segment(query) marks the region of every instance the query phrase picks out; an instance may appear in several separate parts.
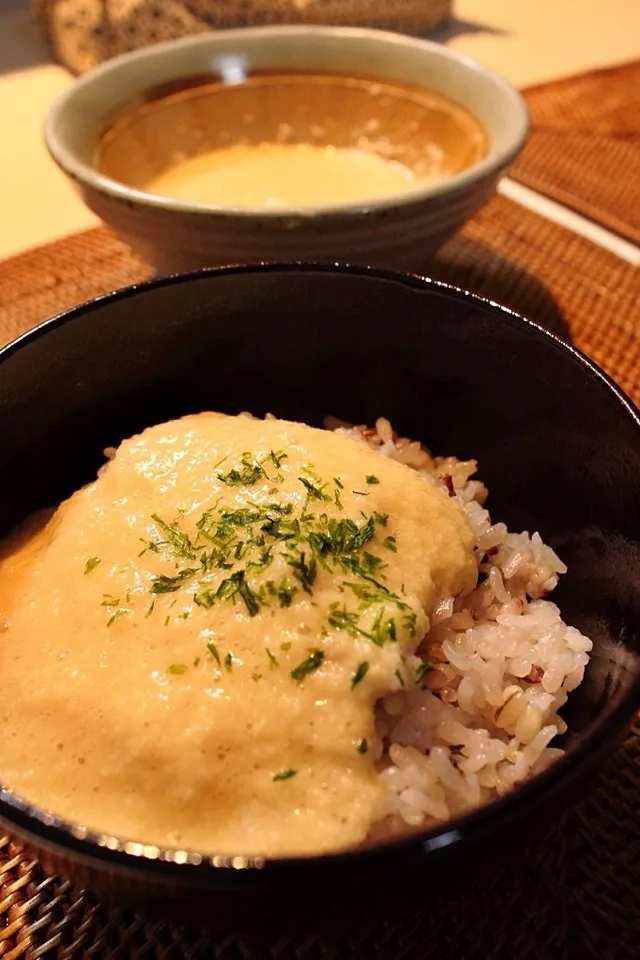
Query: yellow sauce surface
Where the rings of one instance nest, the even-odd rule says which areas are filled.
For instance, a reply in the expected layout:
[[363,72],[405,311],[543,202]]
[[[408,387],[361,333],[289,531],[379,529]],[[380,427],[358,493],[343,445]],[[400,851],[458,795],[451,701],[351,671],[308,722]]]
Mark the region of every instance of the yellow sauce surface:
[[148,192],[182,200],[217,205],[273,208],[347,202],[369,199],[406,191],[416,184],[416,176],[411,169],[395,161],[388,161],[374,153],[356,148],[342,148],[304,144],[287,145],[265,143],[217,149],[181,161],[162,172],[144,187]]
[[426,631],[430,612],[439,599],[472,587],[475,575],[471,533],[461,508],[419,474],[346,436],[290,422],[206,413],[155,426],[122,443],[96,480],[65,501],[47,522],[27,525],[7,541],[0,556],[0,779],[22,797],[86,827],[140,842],[226,854],[262,855],[305,854],[347,848],[364,840],[376,819],[381,790],[372,757],[375,742],[374,707],[377,698],[411,679],[404,664]]

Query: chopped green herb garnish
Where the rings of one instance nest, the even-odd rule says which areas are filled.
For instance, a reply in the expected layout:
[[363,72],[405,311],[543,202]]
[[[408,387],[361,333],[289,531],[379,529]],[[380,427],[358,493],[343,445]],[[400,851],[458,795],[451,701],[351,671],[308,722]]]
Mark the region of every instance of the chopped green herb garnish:
[[258,597],[251,589],[243,577],[240,581],[238,589],[238,592],[244,602],[250,617],[254,617],[259,612],[260,606],[260,602]]
[[[272,546],[262,549],[256,560],[247,563],[247,570],[251,569],[257,572],[264,570],[270,565],[273,559]],[[258,547],[262,545],[258,541],[264,538],[256,537],[254,545]]]
[[97,567],[100,563],[101,559],[97,557],[90,557],[86,562],[84,572],[85,575],[89,573]]
[[147,619],[152,614],[155,607],[155,599],[154,599],[149,607],[145,616]]
[[152,518],[159,530],[164,534],[166,541],[175,551],[179,555],[189,559],[195,559],[196,557],[193,545],[190,539],[187,535],[180,531],[176,522],[168,524],[156,514],[151,514]]
[[141,542],[145,544],[144,548],[139,552],[138,556],[139,558],[143,556],[148,552],[160,553],[160,545],[153,541],[147,541],[141,538]]
[[259,612],[260,600],[258,596],[250,587],[246,581],[244,570],[239,570],[221,582],[216,590],[210,589],[204,590],[194,595],[194,600],[197,605],[210,609],[217,600],[223,601],[225,600],[234,601],[238,595],[242,599],[250,616],[254,616]]
[[273,654],[267,646],[266,652],[269,659],[270,669],[274,669],[279,666],[277,658]]
[[117,621],[126,616],[129,611],[123,608],[116,610],[110,618],[107,623],[107,627],[111,626]]
[[369,669],[370,664],[366,662],[359,663],[353,676],[351,682],[351,689],[354,689],[364,678],[367,674]]
[[277,470],[281,468],[281,464],[283,460],[288,458],[287,454],[281,451],[274,452],[273,450],[269,453],[269,458]]
[[[331,486],[315,471],[312,463],[301,466],[297,479],[306,494],[304,502],[277,502],[277,485],[285,480],[282,465],[288,454],[274,450],[265,455],[246,452],[227,472],[217,474],[221,482],[230,486],[249,486],[263,481],[268,494],[256,503],[249,501],[242,503],[242,492],[233,492],[238,504],[225,505],[223,496],[217,497],[195,523],[195,533],[185,528],[187,509],[182,507],[170,522],[153,513],[157,536],[143,543],[145,549],[161,555],[174,569],[171,573],[149,576],[149,590],[152,595],[177,594],[169,608],[178,602],[177,593],[184,585],[192,593],[195,604],[206,611],[223,602],[242,603],[249,617],[255,617],[265,606],[289,607],[302,590],[314,606],[320,600],[313,594],[320,570],[346,578],[337,584],[341,592],[351,591],[350,603],[332,604],[320,632],[325,636],[329,628],[343,630],[353,637],[365,637],[380,646],[397,640],[401,631],[417,632],[417,614],[403,597],[388,589],[381,548],[396,552],[396,538],[382,535],[379,528],[387,525],[389,515],[374,510],[370,515],[360,508],[362,520],[323,512],[323,502],[344,510],[340,493],[345,488],[340,476],[333,477]],[[312,652],[312,656],[294,669],[295,680],[318,668],[324,656],[321,651]],[[273,564],[285,562],[289,575],[279,581],[266,579],[260,575]],[[368,487],[381,481],[372,474],[365,476]],[[120,600],[108,597],[104,604],[115,608]],[[354,491],[360,496],[369,495],[364,491]],[[145,615],[152,613],[154,600]]]
[[317,557],[326,563],[330,560],[343,566],[349,567],[357,558],[353,556],[374,536],[375,527],[371,520],[359,527],[356,523],[349,519],[326,518],[324,515],[317,528],[308,533],[307,539]]
[[215,597],[215,591],[211,590],[204,590],[194,595],[194,602],[198,605],[203,607],[206,609],[210,609],[213,605]]
[[221,583],[215,595],[215,599],[223,599],[234,600],[237,594],[242,598],[251,618],[258,613],[260,604],[258,599],[246,582],[244,571],[240,570],[233,574]]
[[395,674],[401,685],[404,686],[405,684],[404,679],[399,669],[396,669]]
[[334,477],[333,481],[335,485],[334,497],[334,501],[336,505],[339,509],[343,509],[343,504],[340,495],[340,491],[345,488],[339,477]]
[[201,661],[201,659],[198,655],[194,660],[193,662],[193,666],[196,667],[198,667]]
[[409,633],[411,637],[414,637],[416,632],[417,614],[413,611],[409,611],[403,615],[402,619],[402,623],[405,628]]
[[108,594],[103,594],[103,600],[101,604],[102,606],[109,607],[118,606],[120,599]]
[[178,591],[183,583],[187,580],[192,579],[199,571],[195,568],[185,568],[179,572],[176,576],[172,577],[161,575],[155,578],[152,584],[150,593],[155,594],[168,593]]
[[354,572],[365,578],[366,582],[362,583],[350,581],[344,581],[343,586],[351,590],[356,598],[360,601],[360,608],[364,609],[376,604],[391,602],[399,609],[404,610],[407,606],[397,595],[393,593],[385,586],[373,578],[367,565],[363,562],[359,567],[355,567]]
[[382,559],[376,556],[367,551],[364,551],[360,564],[360,571],[363,576],[370,578],[379,570],[383,563]]
[[427,659],[423,659],[419,666],[416,668],[415,675],[415,680],[417,684],[421,684],[426,675],[434,666],[433,662]]
[[252,679],[255,683],[256,682],[260,681],[262,678],[262,674],[260,674],[256,672],[255,671],[252,675]]
[[325,658],[324,651],[316,649],[303,661],[294,668],[290,673],[291,677],[296,681],[300,681],[318,669],[322,664]]
[[224,661],[224,665],[228,672],[231,672],[233,665],[233,659],[232,655],[229,651],[225,657]]
[[181,663],[175,663],[170,665],[167,669],[167,673],[173,675],[181,675],[185,674],[188,670],[187,664]]
[[286,555],[285,559],[293,571],[293,575],[300,583],[304,591],[310,594],[312,585],[315,581],[317,574],[317,561],[312,557],[307,563],[305,552],[303,551],[296,555]]
[[397,640],[397,631],[395,618],[384,618],[382,609],[378,615],[368,634],[375,644],[381,647],[390,642]]
[[367,753],[369,748],[368,747],[368,742],[366,738],[363,738],[357,745],[357,752],[363,755]]
[[167,615],[164,622],[164,624],[165,628],[169,623],[171,618],[170,619],[170,615]]
[[325,483],[320,486],[314,484],[304,477],[298,477],[299,482],[304,486],[307,491],[308,500],[309,499],[320,501],[328,501],[332,498],[324,492]]
[[244,454],[241,463],[241,469],[234,468],[225,475],[219,473],[217,478],[227,485],[240,485],[249,486],[253,485],[262,477],[266,476],[262,464],[256,461],[252,462],[249,459],[250,454]]
[[356,637],[362,634],[358,624],[359,618],[357,612],[349,612],[345,606],[340,607],[338,601],[331,604],[327,619],[329,626],[343,630],[352,637]]
[[213,641],[209,640],[206,645],[209,652],[218,665],[221,666],[221,659],[219,653],[215,644]]
[[287,769],[274,775],[272,779],[274,783],[275,782],[288,780],[294,777],[299,771],[295,769]]
[[289,607],[294,597],[297,592],[297,588],[287,583],[286,579],[283,579],[279,585],[274,585],[272,581],[268,581],[267,588],[270,593],[277,598],[281,607]]
[[313,467],[313,463],[309,463],[301,466],[300,468],[302,472],[310,476],[320,483],[321,479],[320,477]]
[[286,652],[290,650],[292,645],[290,641],[286,641],[282,643],[281,643],[280,647],[281,651]]

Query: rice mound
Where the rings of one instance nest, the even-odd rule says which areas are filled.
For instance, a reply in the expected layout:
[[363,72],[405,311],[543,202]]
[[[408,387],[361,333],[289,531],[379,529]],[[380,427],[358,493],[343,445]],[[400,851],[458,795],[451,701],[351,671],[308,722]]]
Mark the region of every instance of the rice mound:
[[[499,797],[564,753],[549,744],[568,729],[558,713],[571,693],[582,681],[593,643],[576,629],[565,624],[556,605],[543,598],[553,590],[567,567],[537,533],[510,533],[502,522],[494,524],[484,506],[488,489],[474,477],[478,463],[449,457],[433,457],[419,443],[396,436],[387,420],[379,419],[374,428],[354,427],[328,417],[326,426],[359,440],[418,471],[462,504],[475,537],[474,553],[478,567],[478,584],[471,594],[442,600],[431,619],[431,628],[398,681],[397,689],[378,704],[376,762],[386,788],[379,821],[373,833],[376,839],[434,825]],[[432,665],[418,685],[415,672],[425,657]]]

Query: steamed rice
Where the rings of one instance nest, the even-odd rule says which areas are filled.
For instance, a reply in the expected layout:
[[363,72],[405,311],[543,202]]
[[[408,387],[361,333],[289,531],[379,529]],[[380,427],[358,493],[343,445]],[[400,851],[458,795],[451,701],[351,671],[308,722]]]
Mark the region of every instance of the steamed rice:
[[[502,795],[561,755],[563,751],[550,744],[568,728],[559,714],[569,695],[582,681],[593,643],[576,629],[565,624],[556,605],[545,598],[554,588],[567,567],[537,533],[510,533],[503,523],[494,523],[484,506],[488,489],[474,477],[478,464],[449,457],[432,457],[419,443],[396,437],[388,421],[380,418],[374,428],[352,427],[330,418],[326,425],[377,448],[381,454],[407,464],[458,500],[465,510],[475,537],[474,553],[478,566],[478,585],[470,595],[442,600],[433,617],[430,631],[397,679],[397,687],[378,704],[376,762],[386,789],[375,836],[394,834],[439,823]],[[417,686],[415,673],[425,657],[432,665]]]

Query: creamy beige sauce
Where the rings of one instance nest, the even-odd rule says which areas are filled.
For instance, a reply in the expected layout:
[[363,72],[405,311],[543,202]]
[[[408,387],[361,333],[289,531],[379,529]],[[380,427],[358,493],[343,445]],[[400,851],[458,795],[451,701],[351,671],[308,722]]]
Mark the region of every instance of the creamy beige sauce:
[[342,148],[304,144],[287,145],[263,143],[254,145],[241,145],[213,150],[181,161],[163,171],[144,187],[148,192],[178,199],[216,205],[276,208],[366,200],[406,191],[416,184],[416,174],[403,164],[385,159],[375,153],[356,148]]
[[[289,422],[203,414],[155,426],[124,442],[96,480],[64,502],[47,523],[30,524],[6,543],[0,558],[0,778],[16,794],[86,827],[145,843],[244,855],[306,854],[349,847],[365,839],[377,816],[381,790],[375,768],[374,704],[382,694],[399,687],[405,660],[427,630],[429,613],[440,598],[471,588],[475,575],[470,528],[458,505],[414,471],[345,436]],[[348,529],[372,534],[359,546],[325,555],[312,575],[310,532]],[[372,569],[384,597],[360,572]],[[233,592],[240,570],[248,592]],[[334,555],[357,565],[351,570],[334,561]],[[281,538],[297,525],[300,537]]]

